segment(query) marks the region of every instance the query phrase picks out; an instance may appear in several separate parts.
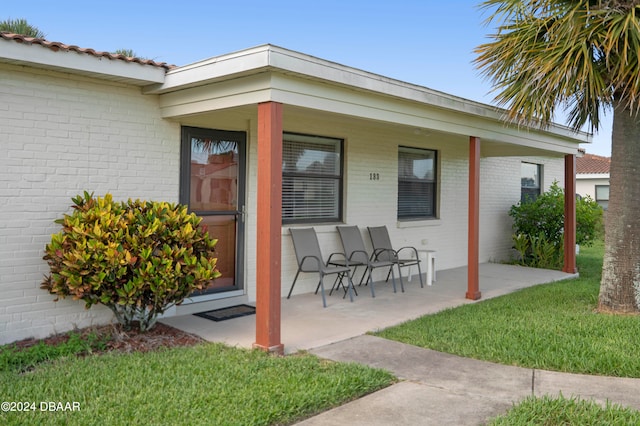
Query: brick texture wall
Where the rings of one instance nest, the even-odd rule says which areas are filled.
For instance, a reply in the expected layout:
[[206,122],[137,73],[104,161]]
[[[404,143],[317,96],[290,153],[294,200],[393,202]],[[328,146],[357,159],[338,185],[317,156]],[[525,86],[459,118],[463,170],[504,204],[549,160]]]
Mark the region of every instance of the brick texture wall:
[[115,199],[138,198],[177,201],[179,177],[179,126],[160,119],[157,98],[141,95],[139,88],[101,82],[49,72],[45,74],[21,67],[1,65],[0,93],[0,283],[0,344],[28,337],[42,337],[53,333],[104,322],[111,318],[111,311],[98,306],[85,311],[83,303],[69,300],[53,301],[54,297],[38,287],[49,268],[42,258],[45,245],[59,228],[53,221],[70,211],[71,198],[85,190],[101,196],[110,191]]
[[[349,225],[359,225],[369,251],[371,247],[366,226],[386,225],[395,247],[409,246],[437,251],[437,270],[465,266],[467,261],[468,151],[468,138],[452,135],[394,131],[369,123],[367,129],[354,123],[320,123],[316,122],[300,122],[284,130],[308,133],[312,128],[318,135],[345,138],[345,167],[344,222]],[[563,160],[559,158],[535,157],[496,157],[481,159],[480,262],[508,260],[512,254],[511,220],[507,213],[510,207],[520,200],[521,183],[520,178],[522,161],[543,164],[543,184],[547,189],[555,179],[563,184]],[[439,182],[438,219],[413,222],[398,222],[397,217],[397,157],[398,145],[438,150]],[[282,291],[286,296],[297,269],[295,254],[287,226],[283,226]],[[325,259],[330,253],[343,250],[334,224],[312,225],[316,229]],[[313,292],[317,284],[317,274],[300,274],[294,293]],[[384,279],[387,275],[381,270],[376,270],[373,279]],[[369,180],[370,173],[379,173],[380,180]],[[333,278],[328,277],[329,287]]]
[[[180,125],[161,119],[156,96],[143,96],[139,88],[50,72],[44,73],[17,66],[0,65],[0,188],[0,344],[28,337],[43,337],[53,333],[110,321],[111,312],[102,306],[85,310],[81,302],[66,300],[54,302],[54,297],[38,287],[49,268],[42,259],[44,247],[59,227],[53,221],[70,210],[71,198],[85,190],[101,195],[109,191],[116,199],[137,198],[178,202],[179,185]],[[360,226],[366,244],[370,246],[366,226],[387,225],[394,245],[436,250],[438,270],[466,265],[467,229],[468,138],[376,124],[308,115],[284,122],[285,131],[344,138],[345,173],[343,222]],[[510,256],[511,232],[507,210],[520,199],[520,163],[525,158],[505,157],[481,159],[481,207],[480,258],[481,262],[505,260]],[[396,215],[398,145],[438,150],[438,219],[413,222],[398,222]],[[248,301],[255,301],[257,149],[255,120],[251,120],[248,130],[247,225],[245,236],[245,289]],[[286,296],[297,268],[288,226],[282,226],[282,295]],[[315,225],[325,257],[342,248],[334,224]],[[563,161],[559,159],[529,158],[525,161],[543,164],[545,188],[555,179],[562,181]],[[314,291],[318,275],[303,274],[295,293]],[[377,271],[374,279],[383,279],[383,271]],[[370,173],[377,173],[380,179],[370,180]],[[224,129],[224,123],[206,123]]]

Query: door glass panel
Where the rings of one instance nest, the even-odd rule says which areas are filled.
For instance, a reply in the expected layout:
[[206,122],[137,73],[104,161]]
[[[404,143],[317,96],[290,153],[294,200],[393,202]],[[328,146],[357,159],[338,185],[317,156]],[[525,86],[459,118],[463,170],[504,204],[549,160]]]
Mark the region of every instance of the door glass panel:
[[192,137],[191,142],[191,173],[190,206],[192,211],[233,211],[238,210],[237,200],[238,170],[238,143],[231,141],[215,141],[208,139]]

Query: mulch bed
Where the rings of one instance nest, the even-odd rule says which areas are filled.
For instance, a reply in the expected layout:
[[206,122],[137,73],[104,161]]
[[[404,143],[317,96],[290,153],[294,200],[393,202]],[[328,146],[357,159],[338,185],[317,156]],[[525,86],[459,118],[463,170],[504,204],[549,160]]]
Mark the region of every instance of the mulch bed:
[[107,340],[106,345],[105,352],[117,351],[125,353],[136,352],[146,352],[156,350],[160,348],[191,346],[204,342],[202,338],[161,323],[157,323],[151,330],[141,333],[138,329],[124,330],[118,325],[109,325],[97,327],[90,327],[56,335],[42,339],[27,339],[20,341],[14,343],[17,348],[27,348],[42,342],[48,345],[55,345],[68,341],[70,333],[76,333],[84,336],[93,333],[101,338],[101,340]]

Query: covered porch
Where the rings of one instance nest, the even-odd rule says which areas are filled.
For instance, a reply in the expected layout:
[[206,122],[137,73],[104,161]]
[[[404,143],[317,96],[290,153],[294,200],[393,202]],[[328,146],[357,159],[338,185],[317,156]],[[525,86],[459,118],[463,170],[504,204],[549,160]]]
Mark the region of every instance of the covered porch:
[[[320,295],[309,293],[297,295],[281,301],[281,334],[286,353],[315,348],[399,324],[428,314],[432,314],[445,309],[476,302],[466,298],[468,269],[463,267],[437,271],[437,280],[430,286],[420,287],[418,277],[414,274],[411,281],[405,281],[405,293],[398,292],[394,294],[390,283],[376,282],[376,297],[372,298],[368,288],[355,286],[359,294],[354,303],[342,298],[342,291],[327,297],[328,307],[323,309]],[[479,279],[483,300],[507,294],[530,286],[573,278],[578,275],[558,271],[530,268],[520,266],[494,263],[482,263],[479,268]],[[252,315],[216,322],[191,315],[184,315],[163,319],[163,323],[200,336],[207,340],[250,349],[255,342],[256,330],[256,316]]]
[[[257,315],[241,321],[253,323],[235,333],[240,336],[250,329],[254,347],[275,352],[298,349],[294,336],[289,337],[285,317],[293,304],[282,299],[296,268],[288,231],[289,226],[312,226],[320,228],[320,241],[325,255],[338,250],[335,226],[341,224],[364,226],[387,225],[395,242],[427,249],[437,249],[443,270],[464,265],[464,279],[445,289],[461,299],[476,300],[487,296],[492,284],[482,282],[479,263],[502,258],[510,246],[510,227],[506,214],[508,206],[517,202],[520,189],[519,160],[494,160],[533,156],[564,159],[564,183],[567,194],[575,194],[575,157],[580,142],[588,141],[588,135],[576,135],[560,125],[538,130],[504,122],[504,111],[496,108],[266,44],[167,72],[165,83],[145,88],[145,94],[159,95],[161,116],[183,126],[244,132],[248,141],[247,168],[247,209],[238,213],[248,232],[239,242],[247,256],[237,267],[245,276],[243,295],[257,305]],[[328,137],[338,142],[341,166],[337,214],[332,221],[289,223],[283,226],[283,133]],[[398,158],[400,147],[435,152],[434,214],[426,219],[403,221],[398,214]],[[575,273],[575,198],[566,197],[565,272]],[[314,320],[321,323],[335,316],[340,323],[352,322],[329,309]],[[295,290],[312,292],[315,280],[310,279]],[[400,304],[390,316],[395,317],[410,310]],[[377,312],[381,307],[373,305],[363,312]],[[483,190],[492,190],[485,202]],[[299,298],[314,297],[303,293]],[[381,303],[381,297],[371,301]]]

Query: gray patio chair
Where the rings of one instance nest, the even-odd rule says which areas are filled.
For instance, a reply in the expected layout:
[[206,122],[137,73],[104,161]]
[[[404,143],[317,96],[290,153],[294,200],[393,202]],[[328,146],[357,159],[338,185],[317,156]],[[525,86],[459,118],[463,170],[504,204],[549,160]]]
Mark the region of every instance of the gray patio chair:
[[344,252],[348,259],[350,265],[354,267],[354,274],[357,266],[365,266],[366,270],[360,282],[361,285],[366,276],[368,276],[368,285],[370,286],[372,297],[375,297],[374,285],[372,277],[372,273],[374,269],[384,267],[389,268],[392,277],[393,289],[396,294],[396,288],[395,275],[393,271],[393,267],[395,263],[389,260],[376,260],[373,253],[371,257],[366,250],[364,242],[360,231],[357,226],[338,226],[337,229],[339,233]]
[[[298,270],[288,294],[287,299],[291,298],[290,297],[300,272],[317,272],[319,275],[319,282],[316,288],[316,295],[320,287],[322,296],[323,306],[326,307],[326,302],[324,285],[323,281],[325,275],[337,274],[336,281],[339,279],[341,284],[346,275],[348,285],[344,295],[348,294],[352,303],[355,290],[351,278],[350,271],[351,273],[350,265],[345,255],[341,253],[332,253],[326,263],[323,260],[320,247],[315,230],[312,228],[289,228],[292,238],[298,265]],[[343,256],[345,262],[343,266],[332,264],[331,263],[335,254]]]
[[[400,277],[401,286],[403,287],[403,282],[401,268],[417,265],[421,288],[424,288],[424,284],[417,249],[409,246],[403,247],[397,250],[393,250],[388,231],[386,226],[379,226],[377,227],[368,227],[369,233],[374,250],[375,259],[382,261],[390,261],[397,265]],[[405,252],[410,252],[414,257],[401,257]],[[387,281],[389,276],[388,274]]]

